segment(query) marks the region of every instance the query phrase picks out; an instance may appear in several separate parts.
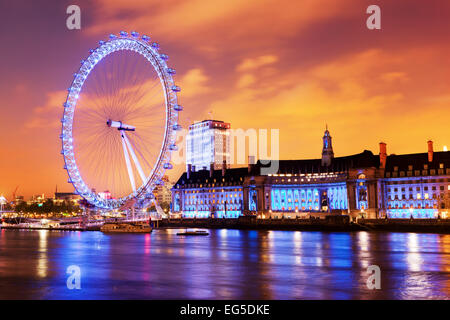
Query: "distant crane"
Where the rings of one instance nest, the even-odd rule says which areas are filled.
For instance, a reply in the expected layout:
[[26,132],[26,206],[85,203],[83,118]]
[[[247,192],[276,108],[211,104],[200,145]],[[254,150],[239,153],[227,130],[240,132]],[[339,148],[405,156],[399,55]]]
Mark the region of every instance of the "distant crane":
[[19,187],[19,184],[18,187],[17,185],[15,189],[12,193],[12,199],[13,197],[12,201],[15,201],[16,197],[16,193]]

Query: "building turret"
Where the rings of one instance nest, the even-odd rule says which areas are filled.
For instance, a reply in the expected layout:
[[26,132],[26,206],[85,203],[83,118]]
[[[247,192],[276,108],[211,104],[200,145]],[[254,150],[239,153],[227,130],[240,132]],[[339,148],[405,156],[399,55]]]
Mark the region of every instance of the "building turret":
[[326,126],[326,129],[323,138],[322,163],[321,161],[322,166],[330,166],[333,158],[334,158],[334,154],[332,146],[332,138],[328,130],[328,126]]
[[428,162],[432,162],[433,160],[433,141],[430,140],[427,142],[428,146]]
[[379,143],[380,150],[379,154],[380,160],[380,168],[386,168],[387,154],[387,150],[386,143],[382,142]]

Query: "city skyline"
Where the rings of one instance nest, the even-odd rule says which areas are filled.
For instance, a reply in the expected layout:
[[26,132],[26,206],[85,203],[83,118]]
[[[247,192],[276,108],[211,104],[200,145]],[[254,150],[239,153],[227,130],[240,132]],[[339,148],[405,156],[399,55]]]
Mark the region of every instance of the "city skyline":
[[[181,123],[184,128],[195,121],[206,119],[212,110],[215,119],[230,122],[233,128],[280,129],[280,159],[317,158],[321,152],[317,145],[327,122],[333,135],[333,145],[336,156],[358,153],[367,148],[376,154],[380,140],[388,143],[388,153],[406,154],[426,152],[426,140],[432,139],[436,150],[442,150],[450,141],[447,120],[450,113],[450,104],[447,59],[450,47],[446,42],[450,32],[449,23],[442,13],[450,8],[445,1],[430,1],[425,8],[420,0],[397,3],[378,1],[383,13],[383,30],[371,31],[365,27],[365,3],[350,1],[337,5],[332,1],[305,1],[300,8],[289,2],[282,5],[270,0],[263,9],[250,0],[244,3],[231,1],[219,6],[197,1],[155,3],[149,6],[147,1],[128,10],[127,1],[78,1],[82,11],[82,29],[70,32],[65,26],[65,10],[70,2],[30,4],[24,1],[0,4],[0,17],[3,31],[0,37],[3,43],[11,43],[4,50],[4,59],[0,62],[3,72],[1,87],[2,111],[0,130],[5,157],[0,160],[2,171],[0,190],[8,199],[18,184],[18,194],[28,197],[33,194],[53,192],[56,184],[61,191],[73,191],[63,167],[59,136],[62,107],[73,73],[98,41],[123,29],[147,33],[162,46],[170,58],[168,63],[177,67],[176,83],[181,86],[180,101],[186,111],[181,116]],[[180,165],[170,174],[173,181],[183,171],[184,165]],[[268,26],[267,22],[274,11],[278,19]],[[185,16],[186,10],[194,13],[191,18]],[[18,22],[14,16],[23,17]]]

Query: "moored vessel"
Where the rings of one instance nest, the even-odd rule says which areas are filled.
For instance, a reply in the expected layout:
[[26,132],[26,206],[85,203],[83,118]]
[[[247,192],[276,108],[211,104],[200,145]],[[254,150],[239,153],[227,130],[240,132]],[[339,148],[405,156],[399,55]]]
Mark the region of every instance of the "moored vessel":
[[100,230],[105,233],[148,233],[152,232],[152,230],[151,226],[147,223],[136,223],[130,222],[132,223],[106,223],[102,226]]
[[181,232],[177,233],[177,235],[190,236],[206,236],[210,234],[206,231],[202,230],[197,230],[195,231],[189,231]]

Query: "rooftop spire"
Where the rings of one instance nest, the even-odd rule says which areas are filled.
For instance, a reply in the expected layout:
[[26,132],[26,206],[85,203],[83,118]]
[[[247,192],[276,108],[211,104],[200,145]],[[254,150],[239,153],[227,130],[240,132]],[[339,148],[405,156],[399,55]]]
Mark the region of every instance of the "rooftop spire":
[[323,138],[322,160],[322,166],[330,166],[333,158],[334,158],[334,154],[332,146],[332,138],[328,130],[328,126],[326,123],[326,129]]

